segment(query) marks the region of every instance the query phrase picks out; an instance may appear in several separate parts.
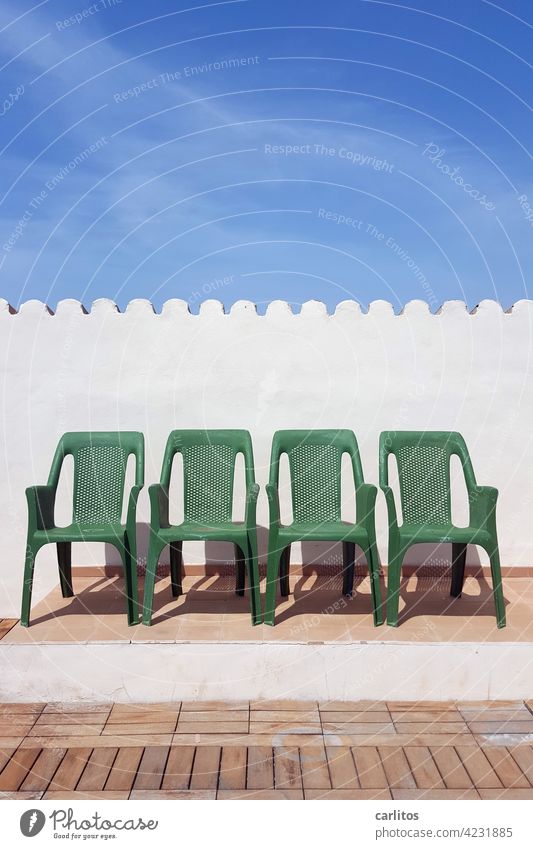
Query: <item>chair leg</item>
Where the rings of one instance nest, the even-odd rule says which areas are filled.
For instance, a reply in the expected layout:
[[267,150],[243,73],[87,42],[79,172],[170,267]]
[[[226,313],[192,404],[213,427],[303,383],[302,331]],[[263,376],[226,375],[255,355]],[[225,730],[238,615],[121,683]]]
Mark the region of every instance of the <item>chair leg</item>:
[[355,543],[347,541],[343,541],[342,545],[343,551],[343,596],[352,597],[353,591],[355,564]]
[[247,560],[250,602],[252,625],[261,624],[260,578],[259,573],[257,543],[257,538],[254,530],[248,534],[248,555]]
[[71,542],[67,542],[63,541],[56,544],[60,579],[60,584],[63,598],[73,597],[74,593],[72,584],[71,557],[72,546]]
[[24,572],[20,624],[24,627],[29,627],[32,591],[34,570],[36,555],[38,549],[35,549],[27,542]]
[[376,547],[372,543],[365,552],[370,578],[371,593],[373,609],[373,614],[374,626],[378,626],[383,624],[383,609],[381,595],[380,585],[379,564]]
[[401,573],[402,562],[405,555],[405,550],[401,548],[391,556],[388,568],[387,605],[387,624],[392,627],[397,627],[398,623],[399,597],[400,593]]
[[127,615],[128,625],[137,625],[139,620],[138,603],[138,582],[137,569],[136,546],[135,541],[130,539],[127,532],[124,537],[124,541],[122,545],[117,545],[122,558],[124,570]]
[[170,555],[170,566],[171,584],[172,596],[175,598],[180,596],[183,592],[182,585],[183,564],[182,551],[182,541],[175,541],[170,543],[169,549]]
[[490,563],[496,612],[497,624],[497,628],[503,628],[506,624],[505,604],[503,592],[499,553],[497,543],[490,555]]
[[280,561],[279,572],[280,595],[283,597],[289,597],[289,573],[290,557],[291,545],[285,547],[281,555]]
[[143,610],[142,621],[144,625],[150,626],[152,615],[154,589],[156,573],[160,554],[164,547],[156,534],[151,532],[150,535],[145,578],[143,600]]
[[264,619],[265,624],[274,626],[276,595],[276,587],[279,570],[280,557],[281,553],[277,545],[277,541],[273,544],[269,541],[267,565],[267,576],[265,606]]
[[467,549],[467,545],[462,543],[452,543],[452,577],[450,595],[457,598],[461,596],[464,583],[464,578]]
[[236,565],[236,587],[235,592],[237,596],[244,596],[245,588],[245,575],[246,565],[245,556],[240,546],[235,544],[234,546]]

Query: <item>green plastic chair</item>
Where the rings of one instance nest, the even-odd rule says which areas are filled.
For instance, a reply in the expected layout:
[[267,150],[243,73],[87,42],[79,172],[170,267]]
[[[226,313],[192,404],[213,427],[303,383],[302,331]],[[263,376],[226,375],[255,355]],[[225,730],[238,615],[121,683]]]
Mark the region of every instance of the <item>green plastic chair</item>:
[[[267,490],[270,508],[270,524],[268,544],[267,584],[264,622],[274,626],[275,612],[276,585],[279,572],[280,594],[286,597],[289,593],[289,564],[291,543],[298,541],[342,541],[344,566],[343,591],[345,595],[352,595],[354,573],[355,545],[359,545],[365,554],[370,574],[374,625],[383,624],[379,580],[379,566],[375,534],[375,502],[378,488],[364,482],[361,462],[355,434],[350,430],[285,430],[274,433],[270,465],[270,478]],[[345,452],[351,457],[356,493],[356,524],[345,522],[341,520],[341,462]],[[282,454],[287,454],[289,461],[293,514],[293,523],[285,526],[280,523],[279,495],[279,462]]]
[[[182,592],[182,541],[228,541],[234,544],[237,568],[236,594],[243,596],[245,588],[245,566],[248,572],[252,625],[261,624],[256,521],[256,506],[259,488],[255,481],[252,441],[249,432],[244,430],[175,430],[169,435],[165,451],[160,482],[149,487],[151,510],[149,546],[144,593],[143,620],[144,625],[151,625],[154,586],[158,560],[164,547],[169,544],[172,595],[177,598]],[[183,456],[184,522],[178,525],[169,525],[169,490],[173,458],[178,452]],[[232,522],[234,477],[236,457],[244,455],[246,491],[245,522]]]
[[[29,623],[35,558],[39,550],[48,543],[56,543],[62,596],[66,598],[74,596],[71,566],[71,542],[103,542],[111,544],[118,549],[124,568],[128,624],[138,624],[136,534],[136,507],[139,493],[144,483],[144,436],[138,432],[69,432],[61,437],[54,456],[47,485],[26,488],[29,517],[21,612],[21,625],[28,627]],[[63,460],[67,455],[72,455],[74,463],[73,513],[71,525],[57,528],[54,521],[55,498]],[[126,525],[121,524],[127,462],[130,455],[135,455],[135,484],[129,492]]]
[[[380,437],[379,460],[380,485],[385,495],[389,520],[389,552],[387,614],[387,624],[397,627],[402,562],[409,547],[417,543],[452,543],[452,571],[451,596],[459,597],[463,589],[467,544],[480,545],[489,554],[498,628],[505,627],[505,610],[502,586],[495,514],[498,492],[496,488],[477,485],[470,457],[463,437],[457,432],[383,432]],[[469,527],[456,527],[452,524],[451,509],[450,461],[452,455],[458,456],[463,467],[470,505]],[[388,455],[393,453],[397,463],[403,524],[399,526],[393,491],[388,484]]]

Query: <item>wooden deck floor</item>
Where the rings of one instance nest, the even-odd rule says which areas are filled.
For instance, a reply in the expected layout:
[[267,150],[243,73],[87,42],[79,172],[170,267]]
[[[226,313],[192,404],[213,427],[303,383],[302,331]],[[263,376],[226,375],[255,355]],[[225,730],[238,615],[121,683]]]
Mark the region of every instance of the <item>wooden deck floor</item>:
[[306,799],[533,798],[533,702],[404,703],[263,701],[234,703],[163,703],[138,705],[102,704],[0,704],[0,798],[67,799],[79,798]]

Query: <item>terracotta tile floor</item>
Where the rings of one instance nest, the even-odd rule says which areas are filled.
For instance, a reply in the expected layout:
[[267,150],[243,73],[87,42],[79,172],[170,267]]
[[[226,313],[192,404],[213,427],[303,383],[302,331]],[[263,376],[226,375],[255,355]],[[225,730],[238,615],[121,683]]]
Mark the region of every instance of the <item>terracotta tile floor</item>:
[[[277,701],[227,703],[221,702],[137,704],[0,704],[0,798],[51,798],[312,799],[450,799],[533,799],[533,702],[408,703],[334,702],[324,703]],[[505,733],[507,745],[494,745]]]
[[341,595],[341,576],[291,575],[291,594],[288,599],[278,599],[275,627],[251,626],[248,598],[234,595],[234,574],[189,576],[184,579],[184,593],[179,599],[172,599],[168,577],[157,580],[152,628],[127,626],[122,577],[77,577],[74,569],[75,598],[63,599],[58,586],[33,608],[30,629],[23,629],[15,621],[0,639],[10,643],[69,643],[73,642],[248,641],[327,642],[380,641],[533,642],[533,578],[514,577],[503,580],[508,626],[500,631],[496,626],[491,586],[484,578],[467,577],[462,598],[452,599],[449,594],[450,581],[449,572],[413,576],[403,579],[400,628],[373,627],[368,578],[356,577],[355,596],[348,600]]
[[234,595],[234,574],[184,577],[184,593],[179,599],[172,599],[168,577],[157,581],[151,629],[142,625],[127,627],[122,577],[76,576],[74,569],[75,598],[63,599],[58,585],[32,609],[31,627],[26,629],[14,622],[0,638],[9,643],[133,642],[244,641],[302,642],[409,641],[415,639],[430,642],[533,642],[533,578],[507,578],[504,583],[508,627],[499,630],[496,626],[491,587],[484,578],[467,577],[462,598],[450,599],[450,579],[448,573],[424,574],[403,579],[399,628],[373,627],[368,578],[356,577],[354,598],[348,600],[341,595],[341,575],[290,574],[291,594],[286,600],[278,598],[275,627],[251,625],[247,598]]

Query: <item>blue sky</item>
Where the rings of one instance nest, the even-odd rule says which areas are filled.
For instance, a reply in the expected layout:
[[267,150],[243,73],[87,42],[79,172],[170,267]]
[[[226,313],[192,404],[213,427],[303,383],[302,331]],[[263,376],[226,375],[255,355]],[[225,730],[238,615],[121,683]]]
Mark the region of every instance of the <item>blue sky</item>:
[[150,298],[157,310],[169,298],[187,299],[193,312],[204,298],[218,298],[227,306],[244,297],[260,306],[280,297],[296,305],[313,298],[325,301],[331,311],[339,301],[387,299],[399,310],[410,299],[425,299],[435,311],[445,299],[462,299],[471,307],[489,297],[507,306],[530,295],[533,260],[533,176],[531,164],[532,10],[530,0],[467,0],[463,2],[350,0],[328,3],[264,0],[209,3],[124,0],[48,0],[32,5],[23,0],[0,0],[0,63],[2,80],[0,202],[0,295],[15,306],[34,297],[54,307],[61,298],[79,298],[88,308],[95,298],[110,297],[122,308],[133,298]]

